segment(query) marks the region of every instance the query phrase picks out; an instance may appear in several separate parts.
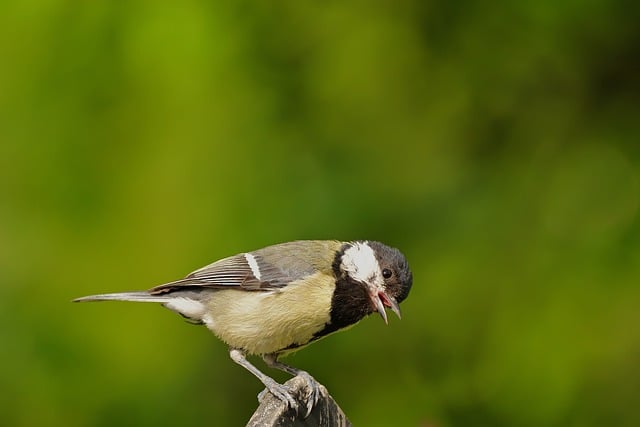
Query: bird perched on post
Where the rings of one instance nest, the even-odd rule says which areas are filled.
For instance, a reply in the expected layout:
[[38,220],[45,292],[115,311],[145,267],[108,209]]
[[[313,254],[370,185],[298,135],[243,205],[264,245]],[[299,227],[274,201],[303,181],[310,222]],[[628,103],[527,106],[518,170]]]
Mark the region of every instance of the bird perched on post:
[[319,386],[313,377],[306,372],[279,362],[279,357],[356,323],[369,314],[378,312],[387,324],[386,307],[400,316],[399,303],[407,297],[412,284],[412,274],[404,255],[398,250],[374,241],[356,241],[348,242],[311,240],[283,243],[222,259],[195,271],[182,279],[155,287],[147,291],[102,294],[77,298],[76,302],[113,300],[160,303],[194,323],[203,324],[229,346],[231,359],[245,368],[257,377],[271,393],[297,411],[298,403],[288,389],[260,371],[246,359],[246,354],[260,355],[269,366],[304,378],[309,386],[305,402],[308,416],[319,397]]

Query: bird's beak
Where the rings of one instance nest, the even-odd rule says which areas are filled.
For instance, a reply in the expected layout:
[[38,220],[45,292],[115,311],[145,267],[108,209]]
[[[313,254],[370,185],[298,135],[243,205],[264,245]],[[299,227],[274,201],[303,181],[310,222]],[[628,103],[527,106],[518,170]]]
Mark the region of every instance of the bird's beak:
[[401,320],[401,312],[398,304],[396,300],[385,292],[379,289],[375,289],[370,292],[370,296],[371,300],[375,307],[377,312],[379,313],[385,322],[385,324],[388,324],[388,319],[386,314],[385,307],[389,307]]

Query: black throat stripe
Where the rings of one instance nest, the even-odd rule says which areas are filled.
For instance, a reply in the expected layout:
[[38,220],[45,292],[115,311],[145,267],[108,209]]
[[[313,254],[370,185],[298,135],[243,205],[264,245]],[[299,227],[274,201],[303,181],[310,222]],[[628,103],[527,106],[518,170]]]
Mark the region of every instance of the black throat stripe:
[[366,316],[372,313],[372,309],[369,296],[363,286],[357,283],[350,282],[343,277],[336,282],[336,287],[332,299],[330,315],[330,322],[326,324],[322,330],[314,334],[314,337],[320,338],[331,333],[352,325],[356,323]]

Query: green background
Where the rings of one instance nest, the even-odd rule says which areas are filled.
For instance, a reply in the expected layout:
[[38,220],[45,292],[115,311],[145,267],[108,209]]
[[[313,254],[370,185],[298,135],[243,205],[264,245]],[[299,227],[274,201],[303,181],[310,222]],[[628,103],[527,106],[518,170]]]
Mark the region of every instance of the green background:
[[[191,326],[169,311],[154,305],[115,303],[72,305],[71,298],[94,293],[142,289],[175,279],[218,258],[288,240],[312,238],[373,239],[401,248],[414,270],[414,289],[403,305],[402,322],[392,316],[388,327],[376,316],[285,359],[309,371],[330,390],[352,421],[358,426],[640,426],[640,215],[640,35],[636,2],[576,1],[475,2],[421,1],[394,2],[94,1],[4,1],[0,3],[0,424],[7,426],[242,425],[254,411],[261,383],[228,359],[226,347],[204,328]],[[279,381],[288,377],[269,370]]]

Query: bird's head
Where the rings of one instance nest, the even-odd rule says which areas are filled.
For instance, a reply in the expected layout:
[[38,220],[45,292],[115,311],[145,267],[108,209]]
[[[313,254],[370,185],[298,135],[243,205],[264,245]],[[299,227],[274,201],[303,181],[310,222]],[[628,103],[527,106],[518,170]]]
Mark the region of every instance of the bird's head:
[[355,241],[345,245],[339,258],[339,270],[346,279],[353,284],[361,286],[366,290],[371,307],[371,312],[377,311],[386,323],[388,323],[385,308],[390,308],[400,319],[401,315],[399,304],[407,297],[412,285],[413,277],[407,261],[403,254],[398,250],[374,241]]

